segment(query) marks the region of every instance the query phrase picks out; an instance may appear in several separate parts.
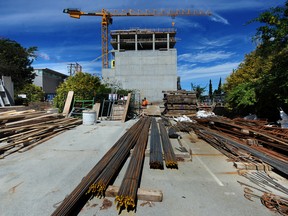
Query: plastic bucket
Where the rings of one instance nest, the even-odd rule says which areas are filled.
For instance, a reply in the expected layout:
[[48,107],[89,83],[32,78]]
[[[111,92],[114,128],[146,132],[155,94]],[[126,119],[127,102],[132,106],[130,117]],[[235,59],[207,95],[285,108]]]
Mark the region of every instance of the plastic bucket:
[[82,113],[82,124],[85,125],[92,125],[96,123],[96,111],[92,110],[84,110]]
[[46,112],[49,113],[59,113],[59,109],[57,108],[49,108],[51,109],[47,109]]

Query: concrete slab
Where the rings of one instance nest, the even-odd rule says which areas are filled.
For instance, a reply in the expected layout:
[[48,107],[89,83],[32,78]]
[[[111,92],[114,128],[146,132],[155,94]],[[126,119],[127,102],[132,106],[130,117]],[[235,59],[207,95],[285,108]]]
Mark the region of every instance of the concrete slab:
[[[0,215],[9,216],[25,215],[29,216],[50,215],[60,203],[79,183],[106,152],[136,120],[123,123],[112,121],[106,121],[90,126],[81,125],[54,138],[24,153],[11,155],[0,161]],[[226,157],[206,143],[188,135],[181,140],[183,144],[192,150],[192,161],[179,162],[179,169],[149,170],[149,157],[145,157],[143,172],[140,188],[161,190],[163,194],[163,202],[154,202],[138,201],[136,213],[123,211],[120,215],[166,215],[197,216],[214,215],[229,216],[233,215],[246,216],[257,215],[261,216],[276,215],[261,204],[259,200],[252,202],[244,198],[243,187],[241,187],[237,180],[251,184],[246,178],[239,176],[232,162],[228,162]],[[99,215],[119,215],[112,197],[100,199],[94,198],[88,202],[79,214],[84,216]],[[119,186],[124,175],[129,161],[129,158],[113,184]]]

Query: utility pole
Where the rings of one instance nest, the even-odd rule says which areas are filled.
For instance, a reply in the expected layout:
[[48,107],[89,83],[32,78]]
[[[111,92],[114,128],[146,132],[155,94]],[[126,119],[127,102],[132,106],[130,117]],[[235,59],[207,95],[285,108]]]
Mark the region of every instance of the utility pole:
[[68,71],[70,76],[73,76],[75,73],[82,72],[82,66],[76,62],[77,63],[72,63],[68,64]]

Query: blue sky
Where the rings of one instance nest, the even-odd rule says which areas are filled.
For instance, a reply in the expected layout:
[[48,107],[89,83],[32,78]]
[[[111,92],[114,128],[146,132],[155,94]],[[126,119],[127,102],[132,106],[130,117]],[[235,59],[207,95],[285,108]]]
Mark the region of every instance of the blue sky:
[[212,80],[213,89],[217,88],[221,77],[223,85],[226,77],[243,61],[245,55],[255,49],[255,45],[252,41],[252,36],[256,34],[257,23],[245,25],[249,20],[257,17],[260,13],[270,8],[284,4],[286,0],[240,0],[236,1],[226,0],[143,0],[114,0],[110,1],[88,0],[51,0],[47,1],[31,0],[0,1],[0,37],[14,40],[27,48],[33,46],[38,46],[37,58],[33,64],[33,68],[49,68],[68,75],[68,64],[77,62],[82,65],[83,71],[101,76],[101,53],[101,17],[81,17],[81,19],[73,19],[61,11],[66,8],[77,8],[87,12],[98,11],[103,8],[108,10],[117,9],[187,9],[210,10],[213,16],[205,17],[201,16],[177,17],[173,20],[169,17],[114,17],[113,24],[108,28],[111,30],[137,28],[171,28],[174,20],[177,33],[178,74],[181,78],[182,89],[191,90],[191,83],[203,87],[207,86],[208,91],[209,80]]

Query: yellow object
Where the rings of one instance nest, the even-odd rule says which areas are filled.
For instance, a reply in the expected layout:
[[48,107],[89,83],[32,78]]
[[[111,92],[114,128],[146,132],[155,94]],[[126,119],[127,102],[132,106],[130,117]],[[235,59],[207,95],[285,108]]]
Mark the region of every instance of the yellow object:
[[101,33],[102,43],[102,67],[104,68],[108,68],[109,61],[108,56],[108,26],[113,23],[112,22],[112,17],[115,16],[171,16],[173,19],[177,16],[210,16],[212,12],[208,11],[198,10],[183,9],[179,10],[180,9],[172,10],[134,10],[130,9],[126,10],[112,10],[110,11],[103,9],[101,11],[91,12],[85,12],[81,11],[78,9],[65,9],[64,8],[63,13],[67,13],[71,16],[69,17],[80,19],[81,16],[101,16],[102,18],[101,27],[102,35]]
[[115,68],[115,60],[112,60],[111,63],[111,68]]

